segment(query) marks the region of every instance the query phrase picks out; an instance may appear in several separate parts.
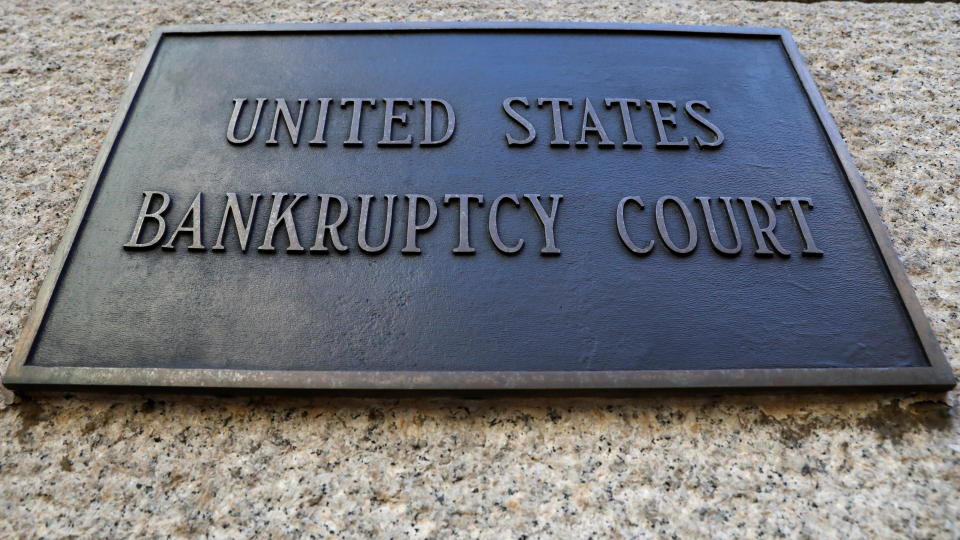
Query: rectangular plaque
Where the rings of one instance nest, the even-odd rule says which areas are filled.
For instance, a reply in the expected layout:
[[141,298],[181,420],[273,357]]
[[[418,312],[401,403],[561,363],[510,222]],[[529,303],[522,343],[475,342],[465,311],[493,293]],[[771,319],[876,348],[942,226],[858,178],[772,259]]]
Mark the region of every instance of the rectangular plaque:
[[195,26],[160,29],[154,34],[49,271],[4,381],[10,388],[63,387],[424,390],[860,387],[948,388],[955,381],[836,127],[786,30],[596,24],[472,24]]

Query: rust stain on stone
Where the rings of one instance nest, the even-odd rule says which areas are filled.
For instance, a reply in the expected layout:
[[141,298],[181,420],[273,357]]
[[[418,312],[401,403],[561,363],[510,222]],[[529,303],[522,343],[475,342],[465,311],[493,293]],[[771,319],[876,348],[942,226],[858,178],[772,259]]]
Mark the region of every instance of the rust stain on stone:
[[859,428],[876,432],[882,438],[899,442],[905,433],[920,431],[941,431],[949,428],[953,419],[952,409],[950,405],[942,401],[924,400],[903,405],[900,400],[894,400],[862,418],[856,423]]
[[27,399],[23,399],[19,405],[21,424],[15,435],[20,443],[24,444],[28,442],[29,431],[41,421],[42,409],[35,401]]

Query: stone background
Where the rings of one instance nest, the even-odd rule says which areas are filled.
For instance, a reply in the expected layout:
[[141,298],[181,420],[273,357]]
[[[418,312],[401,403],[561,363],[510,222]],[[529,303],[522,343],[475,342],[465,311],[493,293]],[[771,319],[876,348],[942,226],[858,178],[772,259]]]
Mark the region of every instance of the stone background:
[[[95,396],[4,397],[0,405],[0,537],[218,536],[533,537],[585,538],[590,536],[938,538],[960,537],[960,427],[957,391],[944,394],[789,395],[646,397],[631,399],[338,399],[261,397]],[[260,2],[36,1],[0,2],[0,371],[4,368],[136,62],[153,27],[166,24],[316,21],[523,20],[598,21],[787,27],[793,33],[853,155],[953,368],[960,371],[960,221],[960,98],[960,8],[955,4],[900,4],[662,1],[597,4],[561,0],[278,3]]]

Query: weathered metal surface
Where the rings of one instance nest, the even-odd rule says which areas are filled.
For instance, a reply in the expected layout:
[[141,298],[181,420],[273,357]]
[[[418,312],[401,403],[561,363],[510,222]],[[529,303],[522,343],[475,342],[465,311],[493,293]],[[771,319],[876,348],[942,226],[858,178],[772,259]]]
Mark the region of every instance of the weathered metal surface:
[[156,31],[52,266],[4,381],[11,387],[109,387],[434,390],[809,387],[949,387],[954,380],[853,164],[788,32],[782,30],[618,25],[494,24],[199,26]]

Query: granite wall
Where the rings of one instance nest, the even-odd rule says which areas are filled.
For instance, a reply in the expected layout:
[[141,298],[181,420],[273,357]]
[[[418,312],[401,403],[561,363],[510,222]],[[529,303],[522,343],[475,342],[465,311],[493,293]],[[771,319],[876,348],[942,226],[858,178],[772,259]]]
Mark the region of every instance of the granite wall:
[[[960,427],[957,391],[944,394],[789,395],[646,397],[631,399],[362,399],[164,396],[4,396],[0,406],[0,537],[247,536],[499,537],[544,536],[579,538],[606,536],[833,537],[960,537]],[[154,26],[183,23],[235,23],[309,21],[529,20],[634,22],[787,27],[792,31],[856,161],[949,360],[960,371],[960,220],[960,99],[960,8],[955,4],[901,4],[660,1],[589,5],[573,1],[275,2],[113,2],[0,2],[0,371],[4,368],[135,64]]]

